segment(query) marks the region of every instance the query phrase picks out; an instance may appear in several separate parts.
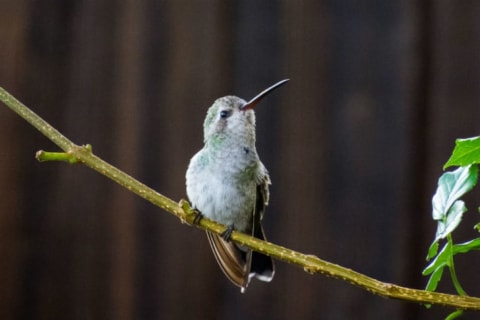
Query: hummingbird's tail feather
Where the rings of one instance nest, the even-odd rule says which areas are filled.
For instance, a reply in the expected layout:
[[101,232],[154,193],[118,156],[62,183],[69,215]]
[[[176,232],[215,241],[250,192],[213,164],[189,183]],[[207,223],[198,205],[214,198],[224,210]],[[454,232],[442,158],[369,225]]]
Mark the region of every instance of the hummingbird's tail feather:
[[[206,234],[217,262],[225,275],[232,283],[241,288],[243,293],[252,278],[256,278],[261,281],[269,282],[273,279],[274,273],[274,263],[272,258],[263,254],[248,249],[245,251],[240,249],[235,243],[226,241],[220,235],[206,231]],[[266,240],[263,229],[260,225],[255,228],[255,234],[254,236],[262,240]]]
[[226,276],[232,283],[240,287],[243,293],[249,282],[250,266],[249,256],[247,258],[247,253],[241,250],[232,242],[225,241],[220,235],[206,231],[206,234],[215,257],[219,265]]
[[[253,251],[251,259],[250,278],[253,277],[265,282],[269,282],[273,279],[275,271],[273,259],[270,257],[258,252]],[[254,237],[266,241],[265,234],[262,225],[258,223],[254,225]]]

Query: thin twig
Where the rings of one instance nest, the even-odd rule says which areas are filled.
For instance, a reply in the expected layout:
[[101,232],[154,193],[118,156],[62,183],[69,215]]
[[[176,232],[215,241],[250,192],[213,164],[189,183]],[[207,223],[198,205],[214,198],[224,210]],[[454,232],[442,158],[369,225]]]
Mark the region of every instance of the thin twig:
[[[425,304],[435,304],[453,307],[466,310],[480,310],[480,298],[447,294],[408,288],[382,282],[344,267],[322,260],[313,255],[303,254],[269,242],[262,241],[256,238],[234,231],[231,236],[231,240],[280,260],[300,266],[308,273],[318,273],[349,282],[370,292],[384,297]],[[49,152],[41,151],[37,152],[36,157],[39,161],[66,161],[72,163],[81,163],[93,169],[109,178],[148,201],[178,217],[184,223],[192,225],[195,218],[195,214],[186,201],[176,202],[162,195],[94,155],[90,145],[80,146],[76,145],[7,92],[0,86],[0,100],[33,126],[58,146],[65,152]],[[226,227],[213,221],[203,218],[196,226],[200,228],[218,233],[225,231]]]

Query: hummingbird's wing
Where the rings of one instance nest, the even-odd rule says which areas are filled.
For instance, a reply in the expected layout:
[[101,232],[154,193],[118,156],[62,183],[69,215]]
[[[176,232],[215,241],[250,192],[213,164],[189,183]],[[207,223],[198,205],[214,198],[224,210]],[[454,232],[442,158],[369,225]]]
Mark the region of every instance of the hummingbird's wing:
[[232,283],[242,288],[242,292],[247,286],[249,281],[250,265],[250,261],[251,255],[239,249],[239,247],[234,243],[225,241],[220,235],[206,231],[206,234],[215,257],[219,265],[226,276]]
[[[257,193],[256,204],[253,215],[252,235],[257,238],[262,240],[266,240],[265,234],[261,222],[266,206],[268,205],[269,195],[268,185],[270,184],[270,180],[268,174],[265,174],[261,183],[257,185]],[[249,278],[254,277],[262,281],[268,282],[272,280],[274,275],[274,266],[273,259],[270,257],[258,252],[250,250],[251,258],[250,257],[251,263]]]

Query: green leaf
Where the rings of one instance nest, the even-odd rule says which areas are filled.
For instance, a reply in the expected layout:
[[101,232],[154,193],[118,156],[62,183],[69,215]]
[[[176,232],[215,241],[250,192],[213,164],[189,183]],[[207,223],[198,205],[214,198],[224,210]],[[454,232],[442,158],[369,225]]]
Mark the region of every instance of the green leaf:
[[461,316],[462,314],[463,316],[464,311],[462,310],[457,310],[457,311],[450,313],[445,320],[452,320],[457,318]]
[[431,274],[444,267],[447,266],[450,260],[450,256],[452,252],[450,244],[447,242],[444,246],[440,252],[432,262],[422,271],[422,275],[426,276]]
[[442,277],[443,273],[445,267],[448,267],[448,262],[450,261],[450,257],[452,252],[450,243],[447,242],[440,252],[432,262],[422,271],[422,275],[426,276],[431,275],[427,283],[425,290],[430,291],[435,291],[438,285],[438,284]]
[[[449,264],[451,260],[453,255],[460,253],[466,253],[473,250],[480,250],[480,238],[479,238],[460,244],[451,245],[449,242],[446,243],[440,252],[430,264],[422,271],[422,275],[426,276],[431,275],[427,283],[425,290],[430,291],[435,291],[442,277],[443,273],[445,267],[451,267]],[[438,241],[434,241],[434,243],[430,246],[429,253],[430,258],[430,253],[434,255],[434,251],[438,250]]]
[[457,139],[455,143],[456,145],[451,156],[447,162],[444,166],[444,170],[445,169],[451,166],[465,166],[473,164],[480,164],[480,137],[471,137],[473,138],[461,139]]
[[457,244],[453,245],[453,253],[454,255],[458,253],[466,253],[475,250],[480,250],[480,238],[478,238],[461,244]]
[[425,288],[426,291],[435,291],[442,276],[444,271],[443,267],[442,267],[435,270],[434,271],[430,277]]
[[475,230],[479,232],[480,232],[480,223],[477,223],[474,227]]
[[457,200],[473,188],[477,182],[478,176],[478,166],[472,166],[460,167],[451,172],[446,172],[439,178],[437,190],[432,199],[432,205],[433,209],[432,214],[433,219],[438,221],[437,229],[435,239],[437,241],[444,238],[452,232],[458,226],[462,219],[463,213],[467,211],[465,204],[462,200]]
[[[432,216],[434,220],[445,220],[450,209],[457,199],[458,199],[473,188],[477,182],[478,174],[478,166],[467,166],[465,167],[460,167],[452,172],[446,172],[439,178],[437,190],[432,199],[432,205],[433,209]],[[457,204],[455,209],[451,213],[457,213],[461,206]]]
[[437,229],[436,234],[435,240],[443,239],[455,229],[460,223],[463,216],[463,213],[467,211],[465,204],[462,200],[456,200],[453,204],[448,211],[447,215],[446,215],[445,219],[438,221]]
[[426,259],[426,261],[430,261],[431,259],[437,255],[439,244],[437,240],[435,240],[431,245],[429,248],[428,253]]

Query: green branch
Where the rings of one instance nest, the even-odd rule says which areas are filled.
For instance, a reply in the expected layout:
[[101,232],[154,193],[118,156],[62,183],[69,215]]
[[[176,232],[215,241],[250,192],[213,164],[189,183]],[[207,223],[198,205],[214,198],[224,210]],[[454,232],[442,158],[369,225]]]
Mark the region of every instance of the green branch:
[[[344,267],[322,260],[315,256],[302,253],[234,231],[231,238],[235,242],[271,256],[276,259],[300,266],[307,272],[312,274],[318,273],[349,282],[370,292],[384,297],[426,304],[434,304],[448,306],[466,310],[480,310],[480,298],[447,294],[408,288],[382,282]],[[37,152],[36,157],[39,161],[66,161],[70,163],[81,163],[104,175],[148,201],[178,217],[184,223],[193,225],[195,214],[186,201],[176,202],[162,195],[94,155],[90,145],[80,146],[76,145],[7,92],[0,86],[0,100],[33,126],[63,150],[65,152],[49,152],[41,151]],[[225,226],[204,218],[196,226],[202,229],[218,233],[225,231]]]

